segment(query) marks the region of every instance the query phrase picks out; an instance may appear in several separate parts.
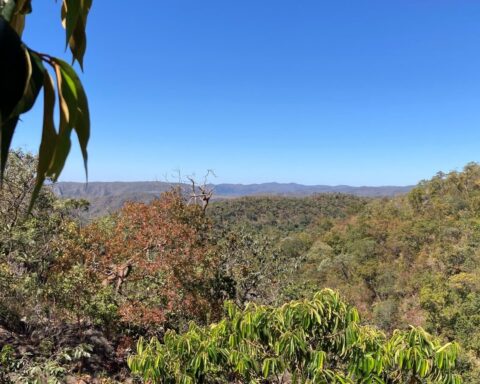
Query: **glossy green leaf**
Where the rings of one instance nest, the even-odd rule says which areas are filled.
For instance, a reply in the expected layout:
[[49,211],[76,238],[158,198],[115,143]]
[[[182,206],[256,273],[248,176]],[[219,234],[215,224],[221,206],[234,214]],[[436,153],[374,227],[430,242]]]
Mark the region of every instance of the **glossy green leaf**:
[[[213,382],[228,382],[229,377],[236,377],[239,382],[261,382],[288,372],[292,383],[385,383],[388,377],[391,384],[402,384],[409,381],[414,367],[416,382],[441,383],[453,382],[448,377],[458,378],[439,366],[434,358],[442,345],[421,329],[413,328],[409,331],[396,331],[389,340],[375,328],[359,325],[356,312],[352,317],[352,309],[331,290],[323,290],[310,301],[299,301],[288,303],[278,308],[248,304],[244,310],[233,310],[231,303],[226,305],[227,316],[221,323],[202,328],[192,325],[185,334],[167,333],[163,344],[156,339],[138,346],[137,353],[129,361],[130,369],[146,378],[156,376],[159,383],[173,383],[180,372],[182,377],[204,377],[214,372]],[[323,314],[324,319],[319,327],[314,329],[306,328],[303,319],[310,314],[312,308]],[[153,359],[159,362],[154,369],[147,363]],[[449,364],[454,367],[454,355],[449,355]],[[311,349],[321,345],[324,350],[316,352]],[[185,340],[191,340],[191,347],[185,348]],[[345,343],[347,330],[352,342]],[[268,333],[273,336],[267,340],[261,336]],[[405,358],[408,364],[397,364]],[[208,345],[208,354],[204,349]],[[230,316],[235,311],[235,318]]]

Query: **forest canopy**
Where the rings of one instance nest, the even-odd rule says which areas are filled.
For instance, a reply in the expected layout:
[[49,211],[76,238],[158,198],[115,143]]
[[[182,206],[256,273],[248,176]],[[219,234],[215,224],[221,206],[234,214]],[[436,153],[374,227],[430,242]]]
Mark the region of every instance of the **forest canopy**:
[[259,197],[215,202],[205,211],[176,188],[149,203],[131,202],[115,213],[85,223],[82,211],[89,208],[87,201],[58,198],[48,186],[42,189],[31,215],[27,215],[30,196],[35,186],[36,156],[16,150],[10,154],[0,206],[2,212],[0,266],[2,287],[0,295],[0,340],[2,344],[2,381],[19,382],[59,380],[76,377],[88,382],[102,376],[121,382],[135,376],[160,382],[213,382],[228,380],[270,382],[289,377],[319,382],[371,380],[380,383],[410,382],[441,383],[474,382],[478,379],[477,306],[479,299],[477,236],[480,188],[480,165],[468,164],[463,171],[441,174],[422,182],[407,195],[380,199],[364,199],[336,193],[303,198]]

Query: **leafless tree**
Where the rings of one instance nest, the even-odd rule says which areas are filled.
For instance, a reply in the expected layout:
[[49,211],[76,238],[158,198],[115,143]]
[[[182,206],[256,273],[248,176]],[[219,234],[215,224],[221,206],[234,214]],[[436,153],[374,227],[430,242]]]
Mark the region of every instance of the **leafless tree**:
[[214,192],[214,187],[209,186],[207,183],[210,175],[216,176],[213,170],[208,170],[205,176],[202,184],[197,184],[194,178],[189,176],[187,177],[190,182],[191,186],[191,191],[189,200],[188,204],[200,204],[204,214],[212,197]]

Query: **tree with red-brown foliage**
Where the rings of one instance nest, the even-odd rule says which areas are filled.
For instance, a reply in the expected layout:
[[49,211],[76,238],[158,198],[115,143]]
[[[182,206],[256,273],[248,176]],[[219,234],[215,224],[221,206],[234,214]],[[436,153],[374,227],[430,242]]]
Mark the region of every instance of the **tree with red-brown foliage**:
[[66,260],[76,260],[84,265],[91,275],[95,279],[104,287],[109,287],[114,290],[119,314],[122,321],[141,327],[176,326],[191,319],[204,322],[214,317],[221,302],[216,296],[215,289],[218,262],[210,238],[210,223],[199,206],[188,204],[179,190],[171,190],[150,203],[128,202],[116,215],[112,216],[108,225],[101,221],[90,224],[81,230],[80,241],[76,238],[76,247],[70,247]]

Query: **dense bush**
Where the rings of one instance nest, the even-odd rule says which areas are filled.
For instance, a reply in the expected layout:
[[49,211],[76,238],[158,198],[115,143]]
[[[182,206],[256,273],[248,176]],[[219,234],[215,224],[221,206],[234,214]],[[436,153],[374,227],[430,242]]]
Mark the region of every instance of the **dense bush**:
[[186,333],[167,332],[162,343],[154,338],[149,342],[139,341],[136,354],[129,358],[129,365],[133,372],[140,374],[149,383],[226,383],[231,382],[254,383],[280,383],[284,382],[321,383],[461,383],[460,377],[454,373],[458,346],[453,343],[442,345],[420,328],[412,328],[407,331],[395,331],[390,338],[374,328],[360,325],[358,313],[331,290],[324,290],[314,295],[312,300],[295,301],[276,307],[249,305],[243,311],[231,303],[226,303],[226,317],[220,322],[204,328],[192,324]]

